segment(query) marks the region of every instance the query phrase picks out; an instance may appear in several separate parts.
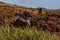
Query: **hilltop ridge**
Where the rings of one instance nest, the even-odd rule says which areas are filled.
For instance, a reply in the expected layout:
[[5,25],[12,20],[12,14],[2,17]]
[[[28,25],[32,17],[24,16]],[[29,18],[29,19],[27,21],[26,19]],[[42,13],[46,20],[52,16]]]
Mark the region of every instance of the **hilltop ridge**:
[[[0,9],[3,10],[7,11],[8,12],[7,10],[13,11],[13,13],[18,11],[21,10],[23,11],[28,10],[30,12],[38,13],[38,10],[36,10],[40,7],[36,8],[30,8],[22,6],[18,6],[18,5],[5,3],[0,1]],[[60,13],[60,9],[48,9],[41,7],[39,8],[42,8],[42,12],[52,12],[50,13],[54,12],[52,13],[56,12],[54,13]]]

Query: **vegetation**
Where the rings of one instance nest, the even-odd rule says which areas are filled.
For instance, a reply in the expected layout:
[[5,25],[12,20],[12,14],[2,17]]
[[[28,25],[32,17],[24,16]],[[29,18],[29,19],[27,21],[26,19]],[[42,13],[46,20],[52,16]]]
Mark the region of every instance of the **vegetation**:
[[47,32],[40,30],[36,30],[36,28],[35,27],[29,28],[30,27],[23,29],[19,27],[19,28],[12,27],[11,29],[8,25],[7,27],[1,27],[0,30],[0,40],[60,40],[59,36],[55,35],[52,35]]
[[[0,40],[60,40],[60,10],[54,10],[50,11],[52,10],[48,11],[49,10],[45,11],[47,10],[42,10],[42,8],[29,8],[24,7],[15,5],[8,4],[1,2],[0,5]],[[30,15],[31,23],[31,27],[27,26],[27,25],[23,27],[21,26],[13,26],[12,22],[13,24],[15,21],[16,14],[20,14],[20,16],[23,12],[24,14],[24,11],[28,11],[29,12],[31,16]],[[41,9],[42,12],[40,12],[40,9]],[[56,34],[57,34],[57,35],[56,36]]]

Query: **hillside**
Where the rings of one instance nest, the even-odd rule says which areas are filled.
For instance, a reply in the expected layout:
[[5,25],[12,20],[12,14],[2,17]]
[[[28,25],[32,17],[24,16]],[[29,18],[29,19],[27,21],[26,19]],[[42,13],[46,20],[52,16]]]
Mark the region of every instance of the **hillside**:
[[30,13],[32,17],[31,18],[31,22],[32,26],[36,26],[40,28],[42,28],[42,30],[47,30],[51,32],[60,32],[60,10],[53,10],[41,8],[43,10],[41,11],[43,12],[39,13],[40,12],[40,8],[29,8],[21,6],[14,5],[5,3],[4,2],[0,2],[0,25],[8,26],[7,25],[9,26],[11,23],[12,22],[14,22],[15,16],[15,14],[20,13],[21,10],[22,12],[26,11]]
[[[14,4],[8,4],[8,3],[0,2],[0,40],[60,40],[60,9],[55,10],[55,9],[46,9],[46,8],[38,7],[38,8],[28,8],[28,7],[23,7],[23,6],[14,5]],[[30,25],[29,26],[26,20],[29,19],[29,21],[28,22],[30,22]],[[21,18],[23,18],[21,19]],[[23,20],[22,19],[23,19]],[[25,21],[24,20],[25,20]],[[26,22],[25,21],[26,21]]]

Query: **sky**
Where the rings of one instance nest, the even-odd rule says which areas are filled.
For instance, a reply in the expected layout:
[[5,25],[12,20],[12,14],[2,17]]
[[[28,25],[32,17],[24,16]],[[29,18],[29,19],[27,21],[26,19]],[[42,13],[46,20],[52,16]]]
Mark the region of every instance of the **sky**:
[[42,7],[49,9],[60,9],[60,0],[0,0],[0,1],[11,4],[15,4],[20,6],[31,7],[33,8]]

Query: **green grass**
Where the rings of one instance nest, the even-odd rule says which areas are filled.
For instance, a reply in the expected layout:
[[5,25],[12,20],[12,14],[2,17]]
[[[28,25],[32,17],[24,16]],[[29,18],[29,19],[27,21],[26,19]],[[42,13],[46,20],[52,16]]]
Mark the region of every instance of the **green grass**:
[[30,28],[28,27],[24,29],[20,28],[21,27],[18,28],[14,27],[10,28],[9,26],[7,27],[2,27],[4,26],[0,27],[0,40],[59,40],[60,39],[59,36],[55,35],[52,35],[44,31],[40,30],[38,30],[34,27]]

